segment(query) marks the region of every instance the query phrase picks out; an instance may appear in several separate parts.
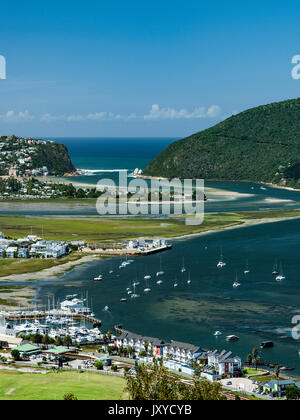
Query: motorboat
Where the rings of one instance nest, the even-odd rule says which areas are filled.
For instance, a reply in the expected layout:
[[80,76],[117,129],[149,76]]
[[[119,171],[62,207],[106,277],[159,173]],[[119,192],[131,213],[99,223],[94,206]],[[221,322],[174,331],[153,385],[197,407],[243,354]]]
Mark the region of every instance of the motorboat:
[[222,334],[222,332],[221,331],[217,331],[214,333],[214,336],[218,337],[216,336],[221,336]]
[[239,337],[235,335],[230,335],[226,337],[226,341],[238,341],[239,339]]

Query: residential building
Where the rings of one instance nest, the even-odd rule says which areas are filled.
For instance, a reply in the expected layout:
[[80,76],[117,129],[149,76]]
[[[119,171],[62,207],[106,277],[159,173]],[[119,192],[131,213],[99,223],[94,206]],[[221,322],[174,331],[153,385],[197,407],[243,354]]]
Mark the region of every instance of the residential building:
[[216,350],[208,353],[208,370],[214,370],[219,376],[232,374],[234,376],[240,374],[242,367],[242,359],[238,356],[234,356],[231,351],[223,350],[221,353]]

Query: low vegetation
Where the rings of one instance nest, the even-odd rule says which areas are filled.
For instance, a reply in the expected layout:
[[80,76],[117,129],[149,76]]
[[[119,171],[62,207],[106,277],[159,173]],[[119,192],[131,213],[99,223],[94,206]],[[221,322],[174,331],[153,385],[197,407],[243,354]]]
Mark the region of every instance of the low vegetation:
[[207,213],[203,224],[194,226],[190,226],[185,224],[184,218],[171,217],[164,219],[148,219],[140,217],[116,218],[106,218],[57,219],[31,218],[11,216],[0,216],[0,229],[6,237],[17,238],[27,236],[31,231],[38,236],[44,231],[44,238],[48,240],[54,240],[71,241],[82,240],[93,243],[101,241],[119,241],[142,237],[149,238],[162,237],[169,238],[205,232],[209,230],[218,230],[223,228],[242,224],[247,220],[287,218],[300,217],[300,210],[265,210],[267,211],[250,212]]

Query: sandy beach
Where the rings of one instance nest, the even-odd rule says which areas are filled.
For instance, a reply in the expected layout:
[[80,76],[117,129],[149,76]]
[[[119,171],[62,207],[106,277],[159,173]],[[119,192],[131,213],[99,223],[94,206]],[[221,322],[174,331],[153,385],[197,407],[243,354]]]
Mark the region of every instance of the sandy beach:
[[49,280],[59,276],[68,271],[80,265],[97,260],[99,256],[92,255],[90,256],[84,256],[80,259],[75,261],[68,262],[68,263],[49,268],[42,270],[38,272],[19,274],[15,275],[11,275],[3,277],[0,277],[0,282],[20,282],[40,280]]

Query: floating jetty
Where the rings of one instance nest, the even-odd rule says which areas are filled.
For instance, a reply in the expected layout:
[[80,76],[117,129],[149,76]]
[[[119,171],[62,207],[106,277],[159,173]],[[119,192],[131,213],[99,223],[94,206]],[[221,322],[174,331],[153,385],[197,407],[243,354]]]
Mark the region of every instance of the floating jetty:
[[81,299],[77,298],[77,295],[68,295],[56,308],[55,305],[50,309],[50,303],[48,303],[49,309],[47,310],[30,309],[26,310],[4,311],[0,311],[0,317],[4,318],[8,322],[21,322],[33,320],[41,321],[47,318],[54,318],[58,320],[66,319],[76,321],[85,321],[91,324],[95,327],[99,327],[103,324],[100,319],[96,318],[91,309],[85,305],[86,299]]
[[101,320],[98,319],[90,314],[78,313],[68,313],[57,311],[55,312],[51,311],[45,311],[21,312],[23,313],[15,312],[4,312],[0,313],[4,317],[7,322],[19,322],[39,320],[39,321],[44,320],[47,316],[54,316],[58,319],[62,318],[66,318],[71,319],[75,321],[79,321],[83,320],[89,323],[95,327],[100,327],[102,324]]

